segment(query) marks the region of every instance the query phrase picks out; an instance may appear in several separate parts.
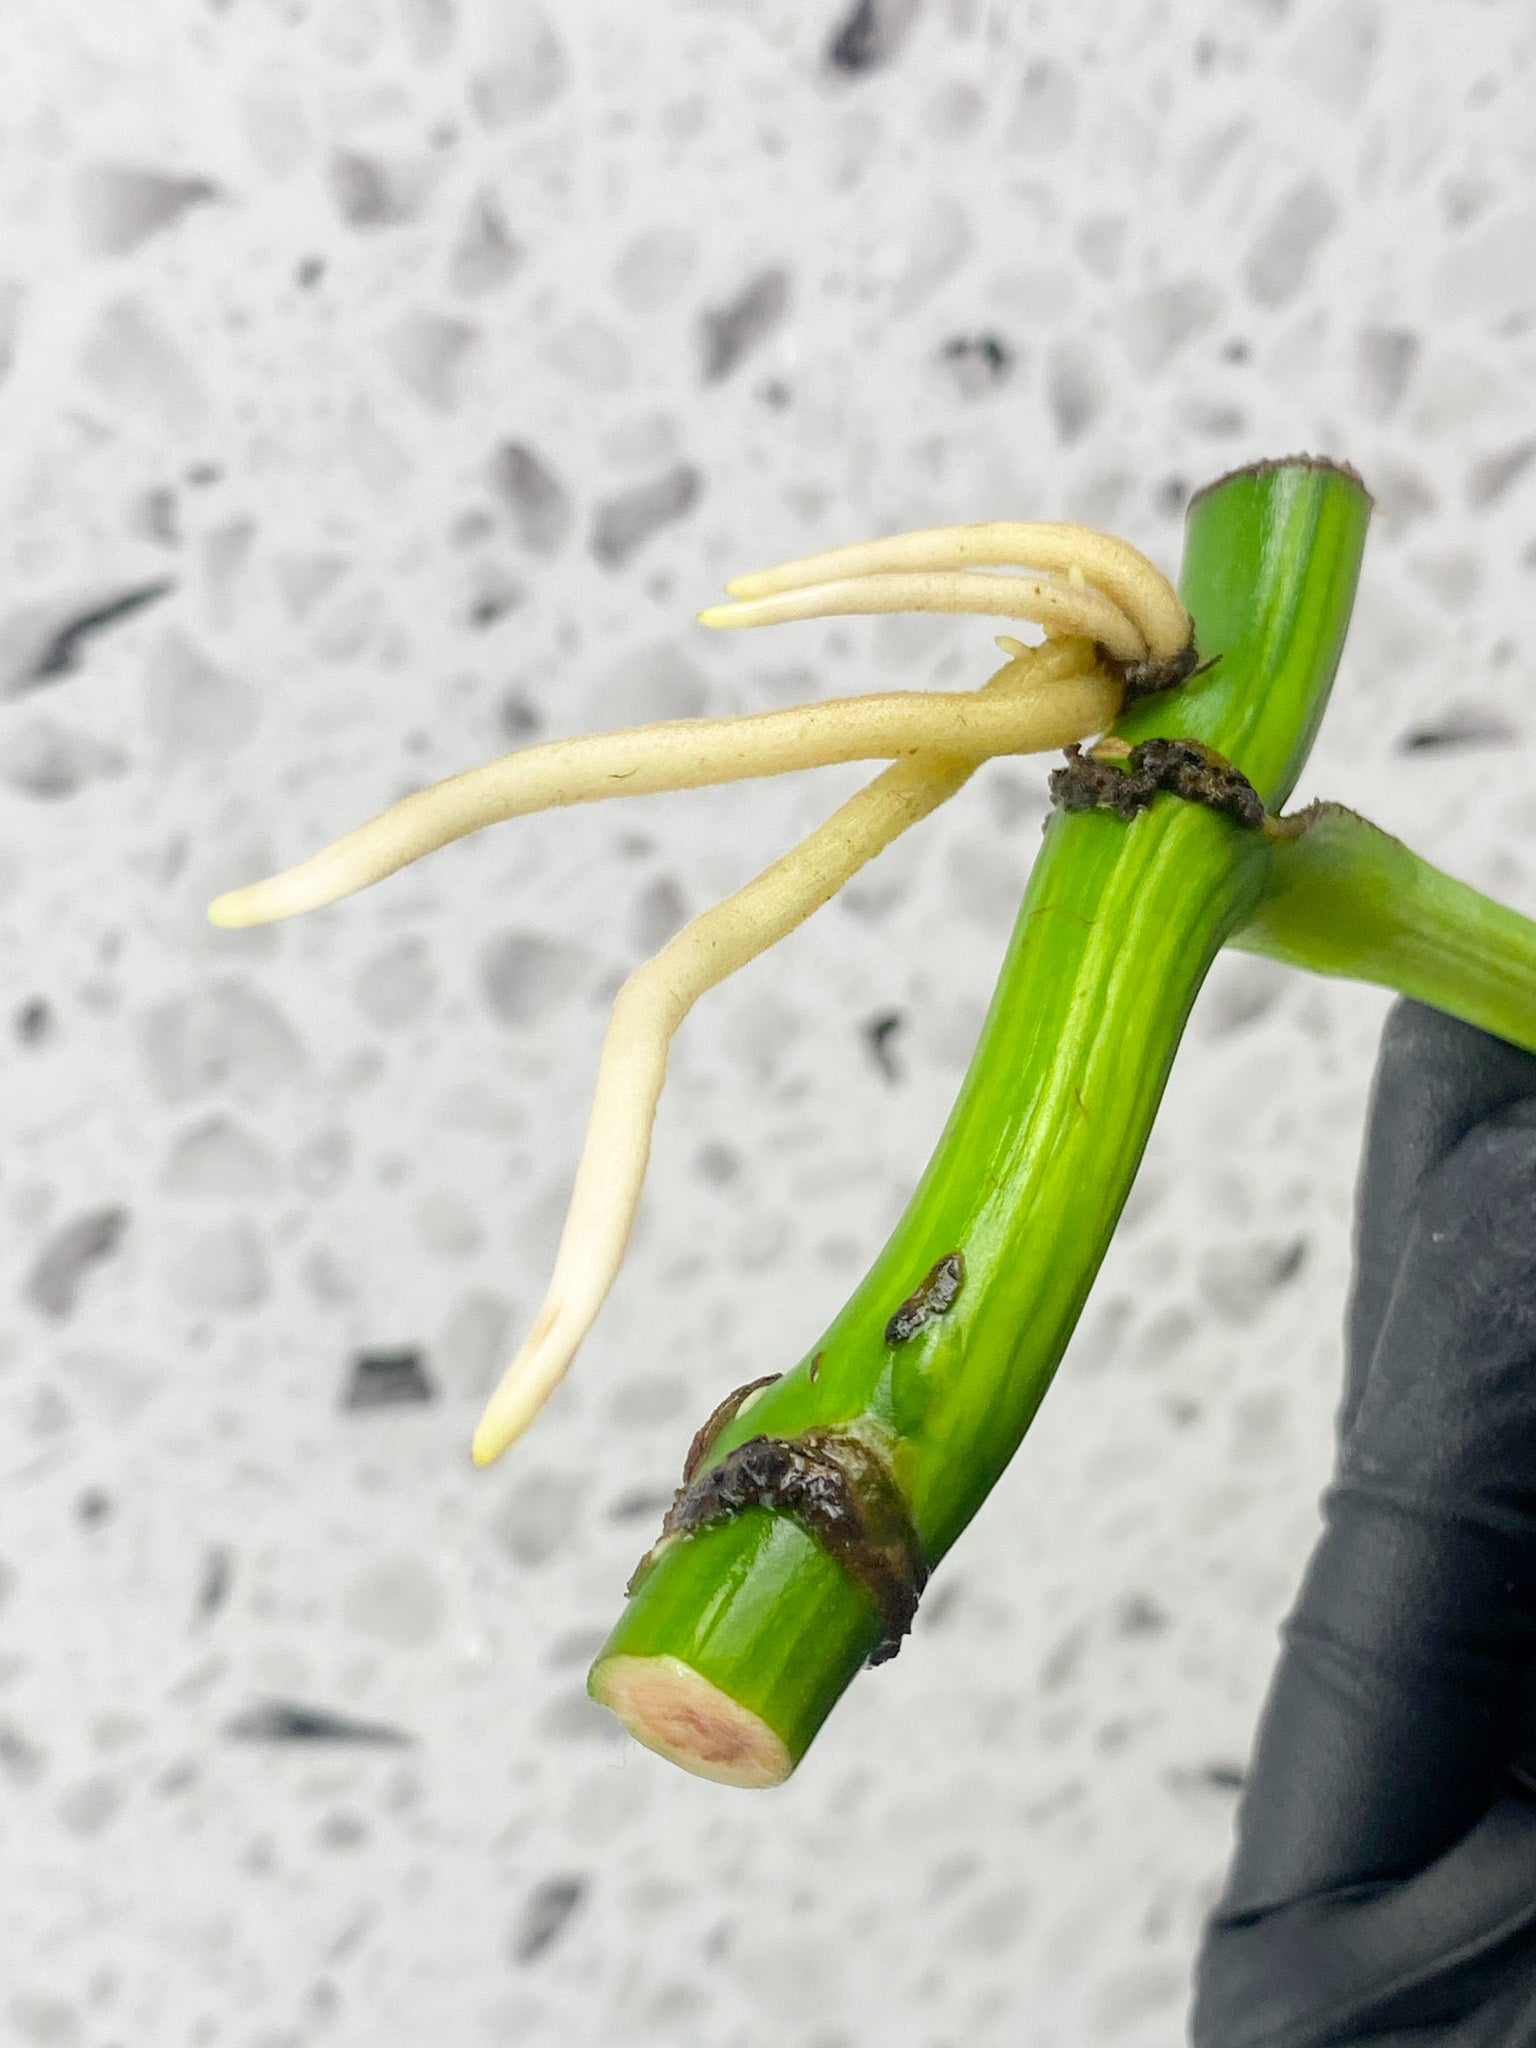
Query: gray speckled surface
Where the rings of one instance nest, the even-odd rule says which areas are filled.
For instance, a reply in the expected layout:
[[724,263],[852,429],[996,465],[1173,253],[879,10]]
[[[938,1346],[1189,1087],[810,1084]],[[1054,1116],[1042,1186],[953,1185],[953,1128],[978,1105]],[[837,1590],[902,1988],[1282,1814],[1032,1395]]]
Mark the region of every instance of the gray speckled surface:
[[1530,405],[1536,277],[1529,17],[1518,5],[1304,0],[807,4],[807,0],[478,0],[12,0],[2,11],[0,858],[6,1000],[0,1368],[0,2035],[27,2048],[285,2048],[639,2041],[792,2048],[1161,2048],[1180,2039],[1189,1955],[1225,1859],[1234,1786],[1328,1459],[1353,1158],[1383,998],[1229,960],[1211,978],[1123,1230],[1058,1385],[1004,1483],[935,1583],[913,1643],[854,1689],[790,1787],[744,1796],[687,1779],[623,1742],[581,1683],[696,1422],[725,1388],[795,1357],[839,1304],[905,1200],[960,1076],[1038,834],[1044,765],[998,765],[782,949],[704,1003],[678,1043],[641,1231],[605,1317],[540,1429],[488,1476],[464,1457],[478,1402],[541,1289],[577,1147],[607,1000],[632,963],[818,818],[858,773],[591,809],[507,826],[293,927],[233,937],[201,922],[211,893],[307,852],[403,790],[532,736],[875,686],[980,681],[992,663],[982,621],[841,622],[714,640],[689,623],[730,571],[903,525],[994,516],[1088,516],[1174,565],[1187,488],[1249,457],[1307,447],[1353,458],[1380,499],[1351,652],[1304,790],[1352,801],[1454,871],[1532,909]]

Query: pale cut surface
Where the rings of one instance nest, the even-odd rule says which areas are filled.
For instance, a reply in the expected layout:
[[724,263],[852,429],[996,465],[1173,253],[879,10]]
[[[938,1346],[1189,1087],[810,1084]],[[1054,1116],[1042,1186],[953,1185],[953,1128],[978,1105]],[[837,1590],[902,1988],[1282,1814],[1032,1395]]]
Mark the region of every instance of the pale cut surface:
[[592,1695],[617,1715],[638,1741],[688,1772],[717,1782],[747,1788],[764,1788],[785,1782],[795,1766],[784,1743],[762,1720],[679,1659],[669,1655],[642,1657],[619,1655],[607,1659],[594,1671]]

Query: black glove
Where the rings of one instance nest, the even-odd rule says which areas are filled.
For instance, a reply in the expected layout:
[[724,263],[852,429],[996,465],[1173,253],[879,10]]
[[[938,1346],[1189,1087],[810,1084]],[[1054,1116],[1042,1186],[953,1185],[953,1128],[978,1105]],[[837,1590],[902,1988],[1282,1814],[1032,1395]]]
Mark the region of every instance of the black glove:
[[1195,2048],[1308,2048],[1369,2042],[1379,2048],[1534,2048],[1536,2035],[1536,1059],[1420,1005],[1399,1004],[1385,1030],[1362,1168],[1337,1474],[1325,1502],[1326,1525],[1303,1582],[1259,1729],[1229,1880],[1200,1955],[1192,2035]]

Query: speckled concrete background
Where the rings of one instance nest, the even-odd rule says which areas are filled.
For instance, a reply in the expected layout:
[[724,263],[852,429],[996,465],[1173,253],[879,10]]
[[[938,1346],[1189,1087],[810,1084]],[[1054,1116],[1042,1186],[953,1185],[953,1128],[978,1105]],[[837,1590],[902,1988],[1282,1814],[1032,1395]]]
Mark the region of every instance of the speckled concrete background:
[[30,2048],[390,2048],[663,2040],[733,2048],[1176,2043],[1193,1943],[1225,1860],[1233,1792],[1328,1460],[1354,1156],[1383,997],[1227,960],[1209,984],[1125,1224],[1060,1382],[1005,1482],[940,1577],[901,1659],[858,1684],[789,1788],[744,1796],[687,1779],[626,1744],[581,1681],[698,1420],[727,1387],[796,1357],[841,1302],[906,1199],[961,1074],[1039,831],[1044,765],[998,765],[785,947],[705,1003],[679,1042],[642,1230],[600,1329],[538,1432],[490,1475],[468,1470],[467,1431],[548,1269],[608,1001],[629,966],[822,815],[858,773],[562,814],[501,828],[338,908],[276,932],[220,936],[200,920],[209,894],[299,856],[407,788],[536,735],[888,685],[979,682],[993,661],[985,622],[902,619],[713,640],[689,622],[731,570],[904,525],[993,516],[1089,516],[1175,565],[1188,488],[1247,458],[1307,448],[1352,458],[1380,499],[1351,652],[1305,788],[1355,802],[1459,874],[1536,909],[1536,804],[1529,793],[1536,265],[1529,15],[1511,0],[1033,0],[659,0],[10,0],[0,10],[3,135],[0,858],[7,1014],[0,1373],[0,2035]]

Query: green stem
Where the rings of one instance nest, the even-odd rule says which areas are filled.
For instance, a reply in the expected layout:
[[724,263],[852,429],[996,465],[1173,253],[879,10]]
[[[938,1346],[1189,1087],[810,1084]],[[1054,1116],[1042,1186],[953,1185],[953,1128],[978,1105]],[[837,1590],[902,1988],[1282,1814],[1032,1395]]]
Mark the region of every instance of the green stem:
[[1428,1003],[1530,1051],[1536,1051],[1536,924],[1418,858],[1407,846],[1341,805],[1317,804],[1284,823],[1285,836],[1277,841],[1270,878],[1254,919],[1230,940],[1232,946],[1317,972],[1380,984]]
[[[709,1449],[712,1462],[758,1433],[789,1437],[811,1428],[854,1433],[886,1455],[931,1566],[955,1541],[1007,1464],[1038,1407],[1075,1325],[1138,1165],[1191,1004],[1219,946],[1254,917],[1269,878],[1275,843],[1198,805],[1164,797],[1128,825],[1103,811],[1054,816],[1050,823],[971,1068],[936,1153],[905,1215],[867,1278],[812,1354],[725,1424]],[[593,1669],[590,1687],[645,1741],[692,1769],[739,1783],[770,1783],[789,1772],[882,1633],[873,1596],[794,1519],[761,1506],[670,1542],[645,1572]],[[1323,710],[1347,629],[1369,507],[1359,479],[1330,465],[1296,461],[1236,473],[1200,495],[1190,510],[1182,588],[1208,669],[1179,690],[1144,702],[1115,729],[1132,743],[1160,734],[1193,737],[1234,761],[1274,810],[1291,790]],[[888,1318],[942,1257],[962,1252],[966,1279],[951,1310],[899,1346],[885,1343]]]

